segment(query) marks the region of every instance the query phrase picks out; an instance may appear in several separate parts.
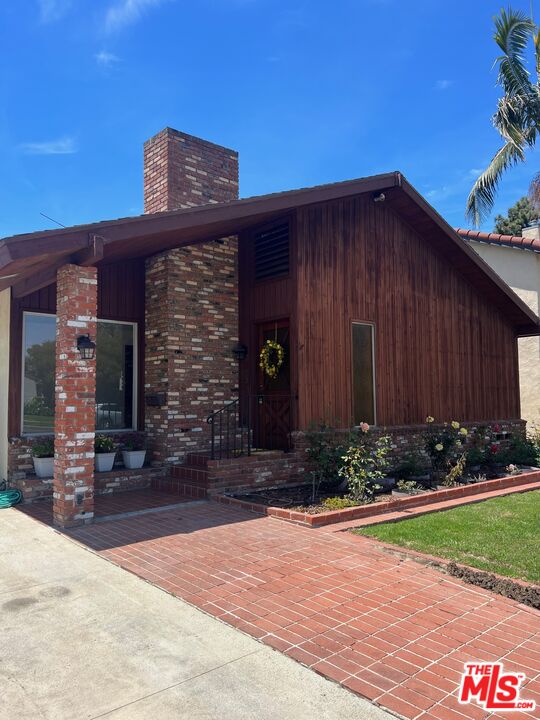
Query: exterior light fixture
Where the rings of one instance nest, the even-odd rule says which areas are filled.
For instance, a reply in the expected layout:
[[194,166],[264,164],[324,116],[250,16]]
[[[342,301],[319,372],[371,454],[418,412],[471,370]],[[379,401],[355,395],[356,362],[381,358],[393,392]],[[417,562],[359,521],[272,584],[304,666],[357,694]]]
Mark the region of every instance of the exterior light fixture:
[[373,201],[376,203],[380,202],[384,202],[386,198],[385,194],[381,192],[382,193],[377,194],[373,196]]
[[87,333],[87,335],[82,335],[77,338],[77,348],[80,354],[82,360],[94,360],[96,347],[95,343],[91,341],[90,337]]
[[240,361],[245,359],[247,355],[247,347],[241,343],[237,343],[237,344],[233,349],[233,354],[238,361]]

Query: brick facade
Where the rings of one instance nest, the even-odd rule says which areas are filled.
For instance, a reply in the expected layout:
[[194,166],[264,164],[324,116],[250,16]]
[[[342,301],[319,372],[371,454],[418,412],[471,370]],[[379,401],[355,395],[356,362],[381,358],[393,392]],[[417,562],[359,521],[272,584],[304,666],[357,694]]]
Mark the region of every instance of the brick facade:
[[82,267],[74,265],[65,265],[58,270],[57,277],[56,371],[55,396],[55,451],[53,493],[53,507],[54,523],[62,528],[93,521],[95,412],[96,360],[82,360],[77,347],[77,338],[88,333],[95,341],[97,318],[97,271],[95,267]]
[[164,394],[165,403],[162,407],[150,406],[145,407],[145,427],[152,462],[177,463],[183,460],[186,452],[208,448],[210,428],[206,420],[209,414],[237,396],[238,384],[238,364],[232,353],[238,338],[236,239],[229,239],[222,244],[214,243],[175,250],[150,259],[147,264],[146,284],[145,377],[146,395]]
[[[176,249],[150,258],[146,265],[145,368],[145,396],[162,396],[165,404],[159,406],[146,404],[145,424],[151,461],[155,463],[180,463],[187,452],[206,449],[209,441],[208,415],[238,395],[238,364],[231,353],[238,339],[238,283],[236,238],[227,238],[222,241]],[[229,201],[238,198],[238,157],[236,152],[167,128],[148,141],[144,146],[145,212],[165,211],[208,203]]]
[[166,128],[147,141],[144,145],[144,213],[152,213],[183,208],[211,203],[227,202],[238,197],[238,153],[232,150],[170,128]]

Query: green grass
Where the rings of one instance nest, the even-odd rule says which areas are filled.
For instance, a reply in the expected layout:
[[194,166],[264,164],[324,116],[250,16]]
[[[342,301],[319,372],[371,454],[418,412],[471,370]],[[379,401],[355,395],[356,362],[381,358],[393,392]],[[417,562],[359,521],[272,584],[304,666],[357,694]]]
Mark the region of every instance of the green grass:
[[540,525],[540,491],[533,491],[489,500],[441,512],[433,513],[406,520],[358,529],[355,533],[370,536],[385,542],[448,559],[483,570],[540,584],[540,553],[539,549]]

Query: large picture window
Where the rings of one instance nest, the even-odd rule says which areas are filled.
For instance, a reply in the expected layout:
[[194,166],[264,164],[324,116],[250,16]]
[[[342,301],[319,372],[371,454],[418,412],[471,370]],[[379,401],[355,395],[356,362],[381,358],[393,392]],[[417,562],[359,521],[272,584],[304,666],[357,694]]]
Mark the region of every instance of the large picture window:
[[[135,428],[136,412],[136,324],[99,320],[97,326],[96,351],[96,429],[101,431],[131,429]],[[22,432],[27,434],[54,432],[55,355],[55,334],[56,318],[52,315],[24,313],[23,344]]]
[[352,326],[352,364],[353,406],[354,424],[358,425],[362,422],[366,422],[371,425],[376,423],[375,400],[374,336],[374,328],[372,324],[354,322]]

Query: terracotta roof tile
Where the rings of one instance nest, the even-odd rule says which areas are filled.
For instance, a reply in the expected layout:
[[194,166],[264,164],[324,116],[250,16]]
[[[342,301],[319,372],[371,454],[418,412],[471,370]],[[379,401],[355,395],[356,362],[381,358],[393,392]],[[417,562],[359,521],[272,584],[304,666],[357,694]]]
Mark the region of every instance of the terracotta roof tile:
[[464,239],[503,246],[531,250],[535,252],[540,252],[540,240],[535,238],[527,238],[525,237],[482,232],[474,230],[459,228],[455,228],[456,232]]

